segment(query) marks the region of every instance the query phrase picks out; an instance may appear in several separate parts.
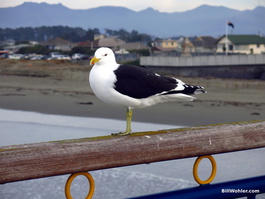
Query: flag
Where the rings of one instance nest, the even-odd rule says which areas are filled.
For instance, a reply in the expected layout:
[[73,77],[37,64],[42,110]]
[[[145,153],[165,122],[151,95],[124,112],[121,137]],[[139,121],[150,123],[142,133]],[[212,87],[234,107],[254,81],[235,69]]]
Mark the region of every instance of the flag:
[[228,21],[227,24],[227,25],[232,27],[234,30],[234,24],[232,22]]

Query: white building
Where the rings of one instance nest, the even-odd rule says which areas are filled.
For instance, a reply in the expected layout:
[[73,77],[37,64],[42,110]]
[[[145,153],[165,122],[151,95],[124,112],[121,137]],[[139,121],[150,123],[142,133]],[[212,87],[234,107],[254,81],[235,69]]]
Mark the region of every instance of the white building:
[[226,36],[222,36],[217,42],[217,48],[216,52],[219,53],[225,53],[227,50],[227,53],[231,53],[250,54],[260,54],[265,53],[265,37],[262,37],[258,35],[228,35],[226,39]]

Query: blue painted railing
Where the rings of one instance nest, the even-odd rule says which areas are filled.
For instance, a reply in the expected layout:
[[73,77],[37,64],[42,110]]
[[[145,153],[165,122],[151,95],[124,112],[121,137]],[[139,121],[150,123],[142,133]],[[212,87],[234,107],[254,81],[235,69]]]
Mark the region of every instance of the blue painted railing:
[[255,195],[265,193],[265,176],[256,177],[245,179],[215,184],[201,185],[197,187],[168,192],[164,193],[160,193],[146,196],[141,196],[132,199],[174,199],[178,198],[183,199],[207,199],[211,198],[218,199],[227,199],[243,197],[247,197],[249,199],[253,199],[257,197]]

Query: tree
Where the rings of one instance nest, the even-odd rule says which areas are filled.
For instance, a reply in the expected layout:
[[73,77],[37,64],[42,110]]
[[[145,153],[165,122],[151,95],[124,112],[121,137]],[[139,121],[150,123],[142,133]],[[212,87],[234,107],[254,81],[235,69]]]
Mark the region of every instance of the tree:
[[148,43],[148,42],[152,41],[152,39],[150,35],[144,34],[139,34],[138,31],[134,30],[132,30],[129,34],[129,32],[123,29],[117,30],[119,31],[109,29],[105,29],[106,34],[110,35],[111,36],[117,36],[125,41],[130,42],[144,42]]
[[[6,28],[0,28],[0,40],[12,39],[16,41],[46,41],[53,38],[60,37],[70,41],[75,42],[88,41],[86,40],[93,41],[95,34],[100,34],[100,30],[97,28],[85,30],[79,27],[75,28],[66,26],[42,26],[37,28],[29,27],[23,27],[14,29]],[[133,29],[130,33],[124,29],[117,30],[105,29],[106,34],[112,36],[116,36],[128,42],[134,42],[138,41],[142,42],[146,42],[146,43],[151,41],[151,36],[146,34],[141,34],[137,31]]]
[[32,53],[41,54],[49,54],[50,50],[44,47],[45,46],[38,45],[34,45],[36,46],[28,47],[23,47],[19,49],[18,53],[23,54],[28,54]]

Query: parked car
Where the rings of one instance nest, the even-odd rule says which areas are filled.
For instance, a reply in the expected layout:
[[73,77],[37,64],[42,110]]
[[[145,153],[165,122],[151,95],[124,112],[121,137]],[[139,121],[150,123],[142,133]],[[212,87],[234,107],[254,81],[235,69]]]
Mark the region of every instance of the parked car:
[[43,55],[41,55],[37,54],[37,55],[31,57],[30,60],[43,60],[47,58]]
[[22,54],[9,54],[8,57],[10,59],[16,60],[20,60],[23,56]]
[[33,57],[37,55],[34,53],[32,54],[25,54],[20,58],[24,60],[29,60]]
[[58,60],[71,60],[71,57],[67,55],[60,55],[62,56],[58,57]]
[[48,61],[49,60],[71,60],[71,57],[67,55],[63,55],[58,52],[51,52],[49,55]]
[[79,53],[76,53],[72,55],[72,59],[75,60],[85,60],[89,58],[87,55]]
[[9,52],[4,50],[2,51],[0,51],[0,58],[8,58],[8,54]]
[[53,58],[57,58],[61,56],[62,55],[58,52],[51,52],[49,55],[49,57]]

